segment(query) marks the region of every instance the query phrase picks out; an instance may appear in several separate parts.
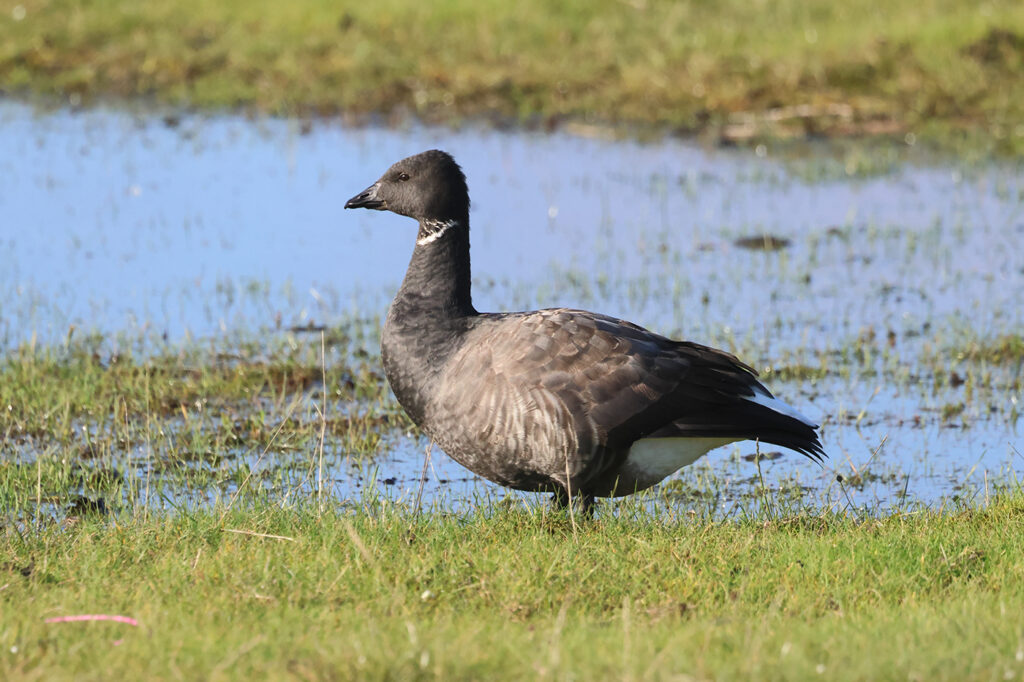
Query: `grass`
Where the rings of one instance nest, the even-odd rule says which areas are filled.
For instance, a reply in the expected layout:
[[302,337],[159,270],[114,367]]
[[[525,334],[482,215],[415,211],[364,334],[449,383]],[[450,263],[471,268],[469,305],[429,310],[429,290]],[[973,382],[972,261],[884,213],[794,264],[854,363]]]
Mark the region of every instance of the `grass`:
[[[573,529],[567,517],[522,508],[480,510],[461,516],[416,513],[370,500],[354,512],[272,504],[233,510],[216,509],[155,517],[140,513],[31,527],[7,524],[0,535],[0,675],[7,679],[179,678],[408,679],[549,678],[684,679],[1010,679],[1024,675],[1024,632],[1018,615],[1024,607],[1024,535],[1020,531],[1024,500],[1018,489],[985,508],[898,515],[864,521],[833,514],[711,522],[700,518],[671,522],[625,511]],[[114,623],[46,623],[45,618],[86,613],[122,614],[139,620],[139,628]]]
[[[0,402],[8,408],[0,413],[0,432],[11,438],[45,438],[65,445],[76,439],[83,426],[111,428],[156,420],[208,421],[231,440],[264,441],[273,425],[254,419],[272,412],[292,412],[307,398],[321,396],[328,369],[333,403],[345,406],[359,405],[372,407],[370,426],[399,416],[377,362],[364,351],[351,352],[346,327],[339,327],[321,353],[320,337],[285,334],[269,345],[246,342],[226,342],[223,347],[207,348],[190,343],[166,348],[159,354],[133,353],[117,344],[110,346],[99,336],[68,343],[61,347],[23,345],[0,357]],[[328,424],[337,428],[351,422],[354,412]]]
[[957,360],[963,360],[980,361],[995,364],[1014,363],[1019,364],[1024,362],[1024,336],[1017,334],[1005,334],[987,342],[975,341],[957,354]]
[[1024,150],[1024,88],[1018,75],[1024,60],[1024,7],[1011,0],[977,3],[955,0],[837,3],[824,0],[752,3],[736,0],[714,3],[603,0],[554,4],[531,0],[519,3],[450,1],[428,4],[397,0],[345,7],[306,0],[294,3],[180,0],[170,3],[132,3],[121,0],[20,0],[0,7],[0,86],[7,93],[61,97],[74,103],[110,97],[216,109],[239,107],[281,115],[383,115],[450,121],[483,116],[556,125],[560,122],[641,125],[729,141],[808,136],[888,135],[908,144],[928,140],[1017,154]]

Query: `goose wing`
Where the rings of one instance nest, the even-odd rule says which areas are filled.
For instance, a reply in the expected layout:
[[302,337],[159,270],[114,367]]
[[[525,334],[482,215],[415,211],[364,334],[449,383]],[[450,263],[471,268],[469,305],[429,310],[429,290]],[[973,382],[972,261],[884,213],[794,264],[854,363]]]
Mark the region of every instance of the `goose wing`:
[[794,449],[815,459],[822,454],[813,423],[774,397],[757,381],[755,371],[727,353],[694,343],[677,342],[620,319],[578,310],[552,309],[525,313],[479,316],[445,367],[434,404],[432,436],[454,457],[485,476],[500,480],[480,470],[485,459],[503,461],[510,470],[531,471],[542,477],[566,470],[574,486],[619,466],[634,441],[650,437],[717,437],[758,438]]

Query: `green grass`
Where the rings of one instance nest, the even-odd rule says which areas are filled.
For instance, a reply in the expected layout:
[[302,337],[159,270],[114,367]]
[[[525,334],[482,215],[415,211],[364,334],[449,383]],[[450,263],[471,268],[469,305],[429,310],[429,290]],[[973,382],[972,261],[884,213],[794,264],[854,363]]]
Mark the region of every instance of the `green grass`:
[[[1024,499],[1018,490],[981,509],[899,515],[866,521],[826,514],[724,522],[695,518],[677,524],[626,511],[574,528],[569,519],[539,511],[497,508],[461,516],[433,512],[421,516],[372,501],[353,513],[277,506],[192,512],[171,517],[136,514],[32,528],[6,525],[0,537],[0,677],[11,680],[129,678],[444,679],[515,678],[600,679],[1015,679],[1024,674],[1024,562]],[[88,613],[122,614],[140,620],[139,628],[113,623],[45,623],[48,617]],[[286,539],[232,533],[228,529],[282,536]]]
[[133,3],[120,0],[66,1],[20,0],[0,5],[0,88],[10,93],[67,97],[80,101],[104,97],[141,98],[204,108],[246,108],[282,115],[384,114],[450,121],[485,115],[552,124],[560,121],[641,124],[730,141],[793,136],[885,134],[908,140],[935,140],[1015,153],[1024,151],[1024,86],[1018,75],[1024,62],[1024,5],[1013,0],[978,3],[956,0],[838,3],[827,0],[688,2],[599,0],[592,2],[418,2],[395,0],[345,6],[308,0],[287,3],[260,1]]
[[[323,394],[323,383],[326,379],[332,405],[371,407],[369,426],[380,426],[379,420],[402,417],[392,400],[377,360],[361,349],[352,351],[353,324],[346,324],[328,333],[322,349],[319,335],[278,334],[269,344],[230,340],[213,347],[186,343],[160,348],[157,353],[131,350],[131,346],[94,337],[70,341],[61,347],[24,345],[0,356],[0,405],[0,432],[8,438],[40,438],[65,445],[79,438],[83,424],[114,432],[121,426],[137,426],[145,422],[177,420],[210,424],[230,440],[264,441],[273,427],[263,419],[269,413],[290,413],[309,406],[299,405],[306,398]],[[350,410],[328,425],[340,428],[351,422],[357,411]]]

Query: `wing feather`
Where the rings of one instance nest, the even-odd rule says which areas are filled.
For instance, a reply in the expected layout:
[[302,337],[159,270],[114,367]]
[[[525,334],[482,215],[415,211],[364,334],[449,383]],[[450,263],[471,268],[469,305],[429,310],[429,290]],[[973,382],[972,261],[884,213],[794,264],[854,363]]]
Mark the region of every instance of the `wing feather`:
[[[622,320],[577,310],[551,309],[527,313],[483,315],[475,319],[460,349],[450,358],[435,399],[433,435],[452,456],[478,472],[489,461],[505,461],[507,471],[479,473],[517,487],[533,485],[531,474],[510,482],[516,471],[536,472],[540,478],[565,469],[565,460],[569,462],[570,482],[577,487],[620,466],[632,442],[645,437],[719,437],[762,438],[815,457],[822,451],[813,426],[752,400],[756,394],[771,395],[757,380],[755,371],[728,353],[695,343],[674,341]],[[452,405],[464,405],[465,414],[452,414]]]

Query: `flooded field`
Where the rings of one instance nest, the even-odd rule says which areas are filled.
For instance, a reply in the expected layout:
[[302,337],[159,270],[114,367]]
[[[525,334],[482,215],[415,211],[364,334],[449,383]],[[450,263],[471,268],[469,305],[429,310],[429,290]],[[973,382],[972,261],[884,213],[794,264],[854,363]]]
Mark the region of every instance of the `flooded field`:
[[[129,504],[166,508],[230,500],[241,491],[280,497],[318,493],[338,504],[385,497],[447,509],[500,502],[507,493],[474,478],[435,449],[424,469],[425,441],[403,420],[380,377],[376,333],[412,250],[415,225],[396,216],[342,211],[343,202],[400,157],[436,146],[451,152],[466,170],[471,190],[476,307],[484,311],[572,305],[623,317],[666,334],[726,348],[756,367],[775,393],[820,422],[829,462],[824,469],[792,453],[766,452],[758,464],[753,442],[722,448],[657,488],[640,502],[676,513],[736,514],[765,503],[809,502],[818,506],[875,510],[983,499],[1024,472],[1019,434],[1024,344],[1024,175],[1018,165],[922,164],[906,145],[870,149],[817,147],[777,158],[776,150],[711,151],[673,139],[650,143],[476,129],[348,129],[329,124],[200,116],[142,116],[116,111],[37,113],[21,105],[3,104],[0,117],[0,342],[6,381],[0,483],[6,509],[57,514]],[[36,379],[14,380],[29,355],[61,386],[100,384],[127,365],[208,378],[254,366],[267,375],[233,397],[216,381],[156,405],[115,396],[82,408],[84,397],[45,407]],[[89,366],[89,382],[66,368]]]

